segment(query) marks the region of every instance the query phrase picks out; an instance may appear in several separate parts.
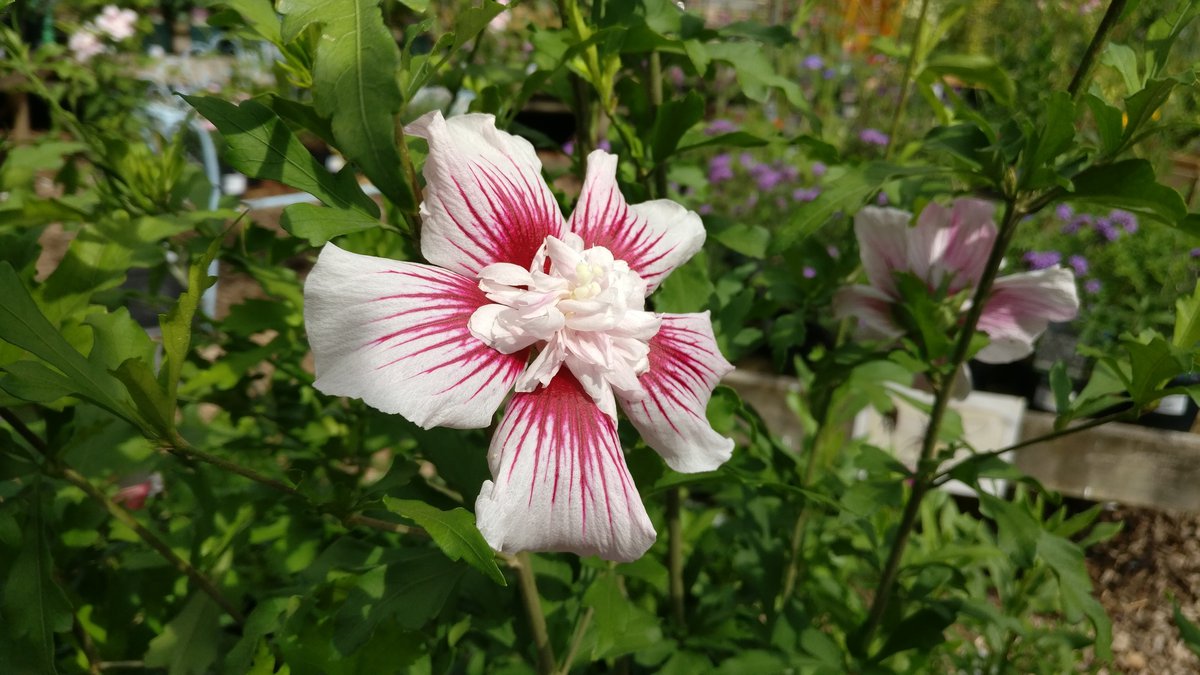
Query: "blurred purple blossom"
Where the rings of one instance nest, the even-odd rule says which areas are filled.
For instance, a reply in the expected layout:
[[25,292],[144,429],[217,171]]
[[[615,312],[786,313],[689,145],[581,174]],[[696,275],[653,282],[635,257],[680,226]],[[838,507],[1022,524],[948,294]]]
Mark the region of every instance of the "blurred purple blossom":
[[1077,214],[1062,226],[1061,231],[1064,234],[1074,234],[1080,230],[1080,228],[1086,225],[1089,226],[1093,224],[1093,217],[1089,214]]
[[828,245],[826,250],[828,255],[832,258],[840,258],[840,251],[838,247],[832,244]]
[[1086,291],[1090,294],[1096,294],[1100,292],[1102,285],[1099,279],[1090,279],[1085,282],[1084,286]]
[[1127,211],[1117,209],[1110,212],[1109,219],[1115,224],[1119,225],[1128,233],[1132,234],[1138,232],[1138,221],[1136,215]]
[[748,152],[742,152],[739,156],[739,162],[745,169],[750,169],[757,165],[757,160]]
[[872,128],[867,128],[860,131],[858,138],[865,143],[880,146],[886,146],[889,141],[889,136],[882,131]]
[[612,148],[611,143],[606,139],[600,139],[597,145],[597,149],[603,150],[607,152],[611,152]]
[[814,54],[806,57],[803,61],[803,66],[807,69],[811,71],[821,70],[825,64],[824,59],[819,55]]
[[811,174],[815,177],[819,178],[825,175],[827,171],[827,167],[824,163],[817,161],[812,164],[810,168]]
[[734,131],[738,128],[732,121],[724,119],[715,119],[705,129],[704,133],[710,136],[714,136],[720,134],[729,133]]
[[821,193],[821,188],[815,186],[808,188],[796,188],[792,193],[792,199],[797,202],[810,202],[816,199]]
[[1088,261],[1081,255],[1071,255],[1068,259],[1068,263],[1072,268],[1077,276],[1081,276],[1086,275],[1089,269]]
[[836,71],[832,68],[827,68],[822,71],[822,76],[825,80],[829,80],[833,79],[836,75]]
[[807,279],[811,279],[815,277],[817,273],[813,267],[809,266],[805,266],[802,270],[802,276]]
[[889,199],[886,193],[881,191],[877,196],[876,201],[877,205],[882,206],[887,206],[889,203]]
[[1059,219],[1065,221],[1070,221],[1074,215],[1074,210],[1069,204],[1061,203],[1056,207],[1055,212]]
[[1031,251],[1026,253],[1023,257],[1024,262],[1033,270],[1040,270],[1049,268],[1059,264],[1062,257],[1060,253],[1056,251]]
[[711,158],[709,162],[708,175],[708,179],[710,183],[719,183],[733,178],[732,161],[732,156],[727,153],[722,153]]
[[703,204],[698,207],[697,212],[701,215],[706,215],[711,214],[713,209],[711,204]]
[[575,144],[573,140],[567,140],[562,146],[562,150],[565,154],[569,155],[573,155],[575,150]]
[[1200,247],[1195,248],[1191,249],[1190,253],[1190,257],[1195,258],[1200,258]]
[[1116,241],[1120,235],[1120,231],[1117,226],[1110,218],[1103,217],[1096,220],[1094,227],[1097,233],[1109,242]]

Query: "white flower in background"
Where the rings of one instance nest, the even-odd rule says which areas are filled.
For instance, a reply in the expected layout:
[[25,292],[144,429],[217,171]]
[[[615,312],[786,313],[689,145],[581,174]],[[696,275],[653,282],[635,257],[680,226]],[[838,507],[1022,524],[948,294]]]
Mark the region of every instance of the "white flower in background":
[[[489,21],[489,29],[498,32],[504,32],[508,27],[511,20],[511,9],[506,9]],[[499,4],[507,6],[509,0],[496,0]]]
[[668,199],[628,205],[616,186],[617,158],[599,150],[589,155],[585,182],[574,212],[566,222],[541,174],[541,164],[531,143],[496,129],[492,115],[471,114],[445,119],[436,111],[419,118],[406,131],[429,142],[420,250],[431,266],[353,254],[328,243],[305,284],[305,321],[315,358],[316,388],[328,394],[356,397],[385,412],[398,413],[422,427],[485,428],[512,388],[516,390],[492,439],[487,456],[493,480],[485,482],[476,502],[477,526],[497,551],[567,551],[627,562],[639,557],[654,543],[655,533],[628,470],[617,433],[617,407],[673,469],[686,473],[714,470],[730,457],[734,442],[713,430],[704,414],[714,386],[732,368],[716,348],[709,314],[656,314],[645,310],[645,298],[672,270],[700,250],[705,234],[699,216]]
[[114,41],[121,42],[135,35],[138,16],[136,12],[130,9],[121,9],[114,5],[107,5],[94,20],[95,27]]
[[86,62],[105,51],[105,46],[99,36],[92,30],[86,27],[78,30],[68,38],[68,48],[72,53],[73,58],[80,62]]

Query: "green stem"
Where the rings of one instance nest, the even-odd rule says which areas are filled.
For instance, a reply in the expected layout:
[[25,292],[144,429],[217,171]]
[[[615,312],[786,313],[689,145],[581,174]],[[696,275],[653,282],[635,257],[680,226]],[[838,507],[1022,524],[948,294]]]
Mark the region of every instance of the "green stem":
[[[648,87],[653,116],[657,118],[658,110],[663,106],[663,79],[660,53],[656,51],[650,54]],[[654,166],[652,170],[653,187],[656,193],[654,197],[660,199],[667,197],[668,185],[665,165],[659,157],[654,157]]]
[[[785,573],[783,589],[776,603],[776,611],[781,612],[791,597],[798,579],[800,561],[807,527],[810,517],[810,510],[802,505],[802,509],[796,520],[793,530],[791,542],[791,556]],[[822,453],[829,429],[837,427],[826,419],[819,429],[810,447],[801,481],[800,487],[807,489],[811,484],[818,458]]]
[[920,49],[930,0],[922,0],[912,42],[901,81],[901,88],[898,102],[894,110],[889,132],[888,141],[885,151],[885,159],[891,156],[912,85],[911,80]]
[[1084,85],[1090,77],[1096,61],[1103,49],[1112,30],[1115,26],[1124,10],[1127,0],[1111,0],[1109,5],[1096,30],[1068,86],[1067,92],[1076,100],[1081,95]]
[[1022,441],[998,450],[993,450],[974,454],[935,474],[931,479],[936,487],[949,480],[949,475],[960,467],[970,463],[1016,451],[1037,444],[1050,441],[1113,422],[1128,421],[1136,418],[1136,410],[1125,410],[1120,412],[1089,420],[1076,426],[1060,430]]
[[532,568],[532,558],[528,552],[522,552],[509,559],[512,566],[516,568],[521,598],[534,639],[538,654],[538,672],[542,675],[552,675],[556,669],[556,661],[553,649],[549,639],[545,618],[541,603],[534,572]]
[[685,588],[683,578],[683,539],[681,523],[681,496],[679,487],[673,487],[667,490],[668,552],[669,592],[673,618],[678,626],[682,629],[686,629],[685,598]]
[[1005,211],[998,234],[973,297],[971,305],[963,322],[950,359],[942,375],[933,377],[935,398],[923,440],[912,491],[906,504],[878,585],[872,599],[867,619],[857,637],[856,652],[865,654],[881,621],[900,570],[900,563],[919,512],[921,502],[933,485],[931,478],[937,467],[930,464],[936,450],[940,430],[952,396],[950,383],[958,370],[965,363],[975,331],[1000,266],[1001,261],[1023,212],[1016,202],[1015,197],[1009,197],[1005,203]]
[[570,671],[588,627],[595,611],[593,607],[588,607],[582,616],[574,631],[567,653],[561,665],[556,672],[559,675],[567,675]]

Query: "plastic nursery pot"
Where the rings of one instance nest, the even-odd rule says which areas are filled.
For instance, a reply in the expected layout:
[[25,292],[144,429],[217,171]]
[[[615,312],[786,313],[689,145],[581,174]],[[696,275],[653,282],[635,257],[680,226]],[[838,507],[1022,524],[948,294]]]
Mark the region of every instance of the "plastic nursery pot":
[[[1154,411],[1146,414],[1139,418],[1136,423],[1148,427],[1179,431],[1189,431],[1192,427],[1200,410],[1192,398],[1185,394],[1173,394],[1163,398]],[[1192,373],[1178,377],[1171,381],[1170,386],[1186,386],[1200,383],[1200,373]]]

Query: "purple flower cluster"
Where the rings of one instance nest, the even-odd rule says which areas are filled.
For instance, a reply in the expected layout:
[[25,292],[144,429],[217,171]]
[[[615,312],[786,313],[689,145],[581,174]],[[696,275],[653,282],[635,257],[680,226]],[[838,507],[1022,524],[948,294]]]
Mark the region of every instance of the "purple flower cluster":
[[732,166],[732,156],[726,152],[715,156],[709,160],[708,175],[708,181],[713,184],[721,183],[734,177]]
[[1062,234],[1075,234],[1086,228],[1092,228],[1100,238],[1106,241],[1111,242],[1118,240],[1123,234],[1135,234],[1139,228],[1138,220],[1135,214],[1119,209],[1112,210],[1107,216],[1095,216],[1084,213],[1075,213],[1074,209],[1068,204],[1059,204],[1055,210],[1056,216],[1064,223],[1061,227]]
[[730,133],[737,130],[737,126],[732,121],[724,119],[716,119],[709,123],[704,132],[706,135],[713,136],[721,134]]
[[785,182],[795,181],[798,177],[800,171],[794,166],[777,162],[773,164],[767,163],[754,164],[748,167],[750,175],[754,178],[758,187],[762,191],[769,191]]
[[1059,264],[1062,259],[1061,253],[1057,251],[1031,251],[1026,253],[1023,257],[1024,262],[1033,270],[1040,270],[1049,268]]
[[1072,268],[1077,276],[1082,276],[1086,275],[1089,269],[1089,264],[1086,258],[1081,255],[1071,255],[1068,259],[1068,263]]
[[858,136],[861,141],[870,145],[885,146],[889,143],[889,136],[885,133],[879,130],[872,128],[866,128],[859,132]]
[[808,70],[813,71],[822,70],[825,65],[824,59],[819,55],[814,54],[806,57],[802,62],[804,67]]
[[815,186],[814,187],[804,188],[803,187],[797,188],[792,192],[792,199],[797,202],[809,202],[815,200],[822,192],[821,187]]

